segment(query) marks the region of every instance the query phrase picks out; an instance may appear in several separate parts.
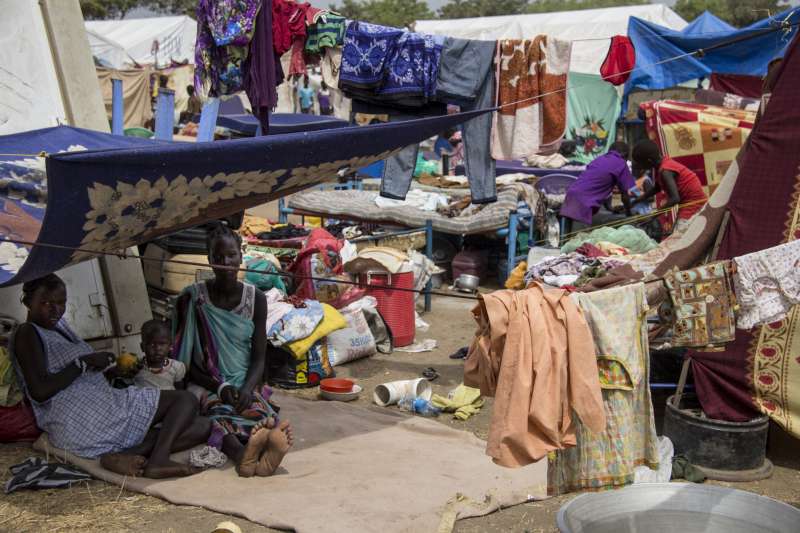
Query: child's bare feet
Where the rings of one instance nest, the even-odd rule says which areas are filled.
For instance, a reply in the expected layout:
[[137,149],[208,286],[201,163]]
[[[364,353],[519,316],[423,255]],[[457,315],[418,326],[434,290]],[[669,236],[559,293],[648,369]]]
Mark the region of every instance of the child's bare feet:
[[159,479],[177,477],[184,477],[193,475],[202,471],[203,470],[187,464],[183,464],[172,461],[168,461],[163,464],[154,464],[149,461],[144,470],[144,477],[155,479]]
[[266,449],[262,454],[259,460],[255,471],[256,475],[265,477],[273,474],[280,464],[282,460],[293,444],[293,430],[288,421],[282,421],[279,426],[269,432]]
[[258,424],[252,428],[249,439],[241,460],[236,468],[237,472],[240,477],[251,477],[256,474],[256,469],[259,457],[265,449],[270,431],[267,427],[267,421]]
[[146,456],[121,453],[110,453],[103,455],[100,459],[100,465],[105,469],[123,476],[130,476],[135,477],[142,476],[147,462]]

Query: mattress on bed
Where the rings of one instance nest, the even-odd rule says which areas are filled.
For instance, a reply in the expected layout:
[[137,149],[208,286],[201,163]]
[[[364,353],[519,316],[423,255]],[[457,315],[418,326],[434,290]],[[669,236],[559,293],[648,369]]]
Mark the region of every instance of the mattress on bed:
[[289,197],[288,207],[302,211],[331,217],[398,224],[407,227],[420,227],[425,225],[427,220],[431,220],[435,231],[452,234],[474,234],[495,230],[506,226],[511,212],[517,209],[518,201],[523,193],[522,187],[515,185],[499,191],[497,202],[487,204],[479,211],[468,216],[446,217],[435,212],[427,211],[409,206],[403,206],[384,208],[378,207],[374,202],[379,193],[375,191],[341,190],[313,190],[295,194]]

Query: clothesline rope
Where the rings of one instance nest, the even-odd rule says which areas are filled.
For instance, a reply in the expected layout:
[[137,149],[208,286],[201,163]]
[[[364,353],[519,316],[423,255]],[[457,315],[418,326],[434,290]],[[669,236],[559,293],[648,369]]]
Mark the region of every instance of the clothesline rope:
[[[265,274],[298,280],[307,280],[336,283],[376,289],[393,290],[418,294],[439,296],[478,301],[480,296],[403,288],[387,287],[383,285],[370,285],[361,282],[313,276],[306,276],[288,272],[278,269],[274,272],[270,272],[242,267],[231,267],[220,265],[181,260],[131,255],[123,251],[115,252],[99,251],[76,247],[46,243],[34,242],[0,236],[0,242],[7,242],[20,245],[78,252],[90,254],[96,256],[111,256],[123,259],[135,259],[159,263],[168,263],[200,267],[204,269],[218,269],[248,273]],[[615,227],[621,225],[626,225],[636,221],[654,217],[672,210],[675,206],[654,211],[646,215],[642,215],[591,227],[586,229],[595,230],[604,227]],[[683,207],[703,202],[699,200],[682,204],[676,207]],[[580,231],[562,235],[565,237],[577,235],[586,231]],[[531,245],[547,243],[547,239],[530,243]]]
[[[616,77],[623,75],[630,74],[638,70],[668,63],[696,55],[701,58],[707,52],[749,40],[761,36],[799,26],[800,22],[794,23],[784,22],[779,26],[757,30],[753,30],[754,34],[748,35],[740,36],[724,42],[715,44],[705,48],[701,48],[656,62],[644,65],[637,65],[626,71],[617,72],[606,76],[600,76],[604,81]],[[575,89],[583,89],[591,86],[586,84],[555,90],[531,97],[497,106],[494,109],[512,106],[564,92]]]
[[[770,18],[774,28],[785,29],[790,25],[788,21],[797,9],[791,9],[782,20],[778,19],[773,16],[767,17]],[[707,31],[683,36],[689,38],[703,37],[724,34],[730,34],[732,30],[718,30],[716,31]],[[581,42],[604,41],[611,39],[617,35],[606,37],[601,37],[578,39],[573,39],[569,42]],[[740,29],[735,29],[735,33],[754,32],[760,32],[766,28],[742,28]],[[640,38],[651,40],[663,40],[663,36],[657,35],[642,35]]]
[[[614,227],[628,225],[656,217],[669,212],[676,208],[682,208],[705,203],[708,201],[704,199],[684,203],[664,208],[659,208],[654,210],[649,213],[630,217],[595,226],[588,227],[584,229],[562,235],[562,238],[576,236],[582,233],[605,227]],[[536,243],[546,243],[548,240],[543,240]]]
[[33,242],[9,238],[5,236],[0,236],[0,242],[7,242],[27,246],[79,252],[99,256],[112,256],[121,259],[135,259],[159,263],[168,263],[200,267],[205,270],[212,269],[226,270],[239,272],[271,275],[298,280],[308,280],[350,285],[366,288],[422,294],[472,300],[479,300],[477,296],[442,292],[395,287],[388,287],[384,285],[372,285],[355,281],[296,274],[277,269],[273,273],[244,267],[232,267],[214,264],[172,259],[149,257],[129,254],[123,251],[115,252],[99,251],[70,246]]
[[[767,28],[748,30],[754,33],[751,35],[740,36],[725,42],[715,44],[705,48],[701,48],[656,62],[643,65],[638,65],[629,70],[616,73],[605,77],[601,76],[604,81],[610,78],[632,73],[638,70],[650,67],[657,66],[689,57],[695,55],[703,56],[706,52],[735,44],[764,35],[800,26],[800,22],[794,23],[790,23],[786,20],[780,21],[779,25]],[[565,92],[575,89],[582,89],[588,87],[588,85],[578,85],[555,90],[532,97],[496,106],[483,109],[488,111],[516,105],[530,101]],[[49,157],[48,153],[42,151],[36,154],[24,153],[0,153],[0,157]],[[571,42],[577,42],[581,40],[575,40]]]

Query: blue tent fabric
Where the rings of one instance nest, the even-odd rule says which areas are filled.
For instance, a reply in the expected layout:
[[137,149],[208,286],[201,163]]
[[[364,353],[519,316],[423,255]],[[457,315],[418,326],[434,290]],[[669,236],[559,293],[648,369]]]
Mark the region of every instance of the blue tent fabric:
[[[100,252],[114,252],[211,219],[224,217],[334,178],[341,169],[355,170],[388,157],[400,149],[433,136],[490,110],[398,122],[204,143],[170,143],[113,135],[62,126],[0,137],[0,238],[19,240],[66,247],[62,249],[43,246],[30,247],[0,240],[0,286],[22,283],[80,261],[92,258],[93,254],[73,250],[77,248]],[[45,150],[47,157],[35,156]]]
[[[274,113],[269,116],[269,135],[277,135],[302,131],[315,131],[325,129],[346,127],[350,124],[346,121],[333,116],[286,113]],[[237,114],[219,114],[216,125],[227,128],[243,135],[254,136],[260,124],[258,119],[254,115],[245,113]]]
[[687,36],[694,36],[701,35],[712,36],[716,34],[728,33],[736,31],[735,27],[717,17],[708,11],[704,11],[701,15],[696,18],[686,27],[680,32]]
[[[784,20],[792,24],[800,23],[800,9],[792,9],[770,19],[765,19],[742,29],[727,31],[715,30],[711,33],[697,30],[707,24],[716,27],[721,26],[707,17],[698,26],[679,32],[633,17],[629,20],[628,35],[636,49],[636,68],[625,85],[625,94],[636,88],[652,90],[671,88],[683,82],[708,76],[712,73],[764,76],[770,61],[782,55],[798,28],[793,27],[785,31],[775,31],[759,36],[758,32],[774,26]],[[709,51],[702,57],[687,56],[670,62],[666,60],[738,38],[753,35],[757,36],[741,42]]]

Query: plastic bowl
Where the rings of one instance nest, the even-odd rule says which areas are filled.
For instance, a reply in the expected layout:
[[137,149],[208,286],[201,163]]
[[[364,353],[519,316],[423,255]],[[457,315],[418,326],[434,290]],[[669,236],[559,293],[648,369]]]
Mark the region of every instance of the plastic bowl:
[[345,402],[350,401],[357,399],[359,395],[362,391],[362,389],[359,385],[355,384],[353,387],[352,391],[345,393],[340,393],[332,392],[324,390],[320,390],[320,395],[323,399],[331,401],[341,401]]
[[338,378],[328,378],[320,381],[320,389],[328,392],[339,393],[348,393],[352,391],[354,384],[354,382],[348,379]]

